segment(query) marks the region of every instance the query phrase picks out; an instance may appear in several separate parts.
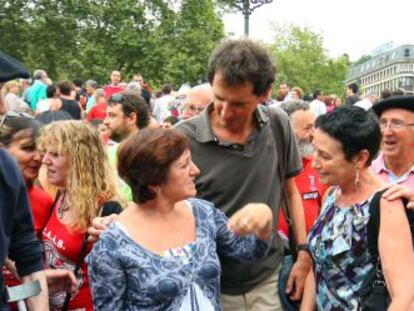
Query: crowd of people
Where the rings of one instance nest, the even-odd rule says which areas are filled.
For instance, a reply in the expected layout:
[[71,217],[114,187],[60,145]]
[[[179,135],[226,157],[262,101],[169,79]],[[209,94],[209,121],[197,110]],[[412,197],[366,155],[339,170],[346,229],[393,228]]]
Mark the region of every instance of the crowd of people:
[[[366,288],[372,288],[371,279],[381,273],[382,288],[389,310],[414,310],[414,258],[411,210],[414,203],[414,96],[388,93],[359,97],[357,84],[348,85],[345,99],[316,90],[307,98],[302,89],[281,83],[274,100],[271,95],[276,75],[274,60],[262,46],[247,39],[223,41],[214,49],[208,64],[208,82],[194,87],[184,86],[175,92],[170,84],[164,84],[158,93],[145,82],[141,74],[135,74],[125,83],[119,70],[110,73],[110,83],[101,86],[93,79],[53,82],[44,70],[35,70],[30,85],[25,69],[11,58],[6,58],[8,72],[0,72],[1,95],[0,100],[0,216],[1,262],[3,266],[1,310],[17,310],[4,289],[36,281],[40,282],[41,294],[26,299],[28,310],[207,310],[303,310],[367,310]],[[371,229],[375,218],[378,225],[376,231]]]

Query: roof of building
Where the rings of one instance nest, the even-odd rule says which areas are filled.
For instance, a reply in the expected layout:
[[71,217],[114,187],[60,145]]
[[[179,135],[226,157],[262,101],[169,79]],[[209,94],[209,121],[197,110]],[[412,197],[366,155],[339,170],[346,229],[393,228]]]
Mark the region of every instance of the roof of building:
[[382,68],[393,64],[397,62],[409,60],[414,62],[414,45],[406,44],[407,45],[402,45],[383,53],[373,57],[365,62],[356,66],[350,68],[347,75],[346,81],[349,81],[358,78],[363,75],[376,71]]

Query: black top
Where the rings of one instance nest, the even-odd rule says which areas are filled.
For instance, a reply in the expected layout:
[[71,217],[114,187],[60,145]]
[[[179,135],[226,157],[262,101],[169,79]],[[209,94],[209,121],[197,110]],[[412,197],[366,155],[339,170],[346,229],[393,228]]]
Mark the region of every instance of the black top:
[[[3,266],[5,258],[7,255],[16,263],[17,271],[20,276],[25,276],[35,272],[43,270],[42,260],[43,250],[42,244],[37,238],[35,234],[26,187],[23,177],[15,161],[7,152],[0,148],[0,245],[0,265]],[[0,275],[0,280],[2,284],[2,275]]]
[[62,102],[62,106],[61,110],[63,110],[67,112],[76,120],[80,120],[81,118],[81,109],[78,102],[76,100],[72,100],[61,98],[60,98]]

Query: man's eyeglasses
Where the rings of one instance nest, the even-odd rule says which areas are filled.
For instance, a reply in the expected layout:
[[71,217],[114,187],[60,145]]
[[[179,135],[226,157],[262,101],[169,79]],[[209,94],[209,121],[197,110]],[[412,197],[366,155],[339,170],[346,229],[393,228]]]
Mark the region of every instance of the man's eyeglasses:
[[0,129],[2,128],[4,123],[7,117],[8,118],[13,118],[24,117],[33,119],[33,115],[32,117],[30,114],[22,112],[9,111],[3,115],[0,122]]
[[188,104],[187,107],[189,111],[196,113],[201,113],[204,109],[204,107],[202,107],[195,105],[192,104]]
[[391,130],[401,130],[405,128],[406,127],[414,126],[414,123],[406,123],[405,121],[397,119],[385,120],[387,119],[382,119],[379,121],[380,129],[382,130],[386,130],[384,129],[388,128]]

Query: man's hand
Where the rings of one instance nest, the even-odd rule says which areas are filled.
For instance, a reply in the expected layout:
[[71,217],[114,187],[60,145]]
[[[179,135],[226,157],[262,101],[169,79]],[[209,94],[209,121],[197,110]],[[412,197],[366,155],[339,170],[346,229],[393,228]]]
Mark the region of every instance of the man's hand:
[[258,238],[262,240],[266,240],[270,238],[272,231],[273,214],[270,208],[266,204],[262,203],[249,203],[233,215],[229,220],[227,226],[228,230],[232,232],[237,235],[241,236],[249,234],[255,234]]
[[298,254],[298,258],[293,266],[289,276],[288,282],[287,283],[286,292],[290,297],[294,301],[299,301],[302,297],[303,291],[306,279],[307,276],[311,268],[312,260],[309,253],[305,251],[299,251]]
[[72,271],[61,269],[46,269],[45,272],[49,293],[53,293],[70,290],[72,293],[76,291],[78,282],[75,276]]
[[404,198],[408,200],[407,208],[414,209],[414,191],[407,187],[407,186],[396,184],[391,184],[393,185],[388,185],[383,188],[388,188],[388,190],[386,190],[382,196],[383,198],[388,200],[390,201],[398,199]]
[[106,230],[110,223],[115,220],[118,216],[117,214],[111,214],[111,215],[103,217],[98,217],[94,218],[92,222],[92,226],[88,228],[87,233],[88,231],[88,240],[93,243],[95,243],[99,238],[102,233]]

